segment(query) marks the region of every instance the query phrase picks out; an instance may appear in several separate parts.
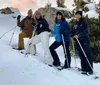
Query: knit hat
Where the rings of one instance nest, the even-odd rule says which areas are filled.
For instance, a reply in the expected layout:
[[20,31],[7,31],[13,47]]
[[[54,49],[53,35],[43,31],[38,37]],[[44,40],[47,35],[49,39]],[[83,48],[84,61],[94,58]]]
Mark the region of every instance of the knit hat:
[[37,10],[36,12],[35,10],[35,15],[38,14],[42,15],[41,14],[39,10]]
[[32,17],[33,12],[31,8],[29,11],[28,9],[28,15],[31,15]]
[[59,11],[55,14],[58,15],[64,15]]
[[82,11],[78,11],[74,14],[77,15],[78,14],[82,16]]

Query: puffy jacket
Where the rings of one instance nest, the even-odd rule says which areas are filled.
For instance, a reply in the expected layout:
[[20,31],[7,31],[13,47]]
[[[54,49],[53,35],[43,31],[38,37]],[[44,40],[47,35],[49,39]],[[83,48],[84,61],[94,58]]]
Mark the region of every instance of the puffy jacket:
[[51,31],[51,33],[55,35],[55,38],[57,42],[62,42],[62,33],[61,35],[60,30],[64,31],[66,33],[63,34],[65,42],[70,40],[69,35],[70,35],[70,31],[69,26],[66,20],[64,20],[60,22],[55,24],[54,26],[54,30]]
[[84,39],[89,37],[89,32],[90,34],[89,29],[89,25],[87,21],[83,19],[79,20],[81,21],[77,21],[73,24],[71,32],[71,36],[73,37],[74,35],[78,35],[80,40]]
[[[38,35],[39,34],[46,31],[50,32],[49,25],[48,22],[44,18],[41,18],[37,20],[37,19],[35,23],[33,23],[33,30],[35,30],[36,29],[35,33]],[[35,25],[36,25],[36,28],[35,28]],[[36,24],[37,24],[37,25]]]
[[32,24],[34,21],[34,19],[30,17],[27,16],[27,17],[22,20],[23,21],[17,20],[17,24],[20,28],[21,26],[22,31],[26,33],[27,36],[32,36]]

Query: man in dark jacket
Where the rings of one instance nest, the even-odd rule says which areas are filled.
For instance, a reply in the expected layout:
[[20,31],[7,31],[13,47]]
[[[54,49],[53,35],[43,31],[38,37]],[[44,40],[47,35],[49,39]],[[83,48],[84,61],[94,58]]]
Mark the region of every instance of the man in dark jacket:
[[[32,36],[33,31],[32,26],[33,21],[34,23],[34,19],[32,17],[32,13],[33,15],[31,8],[28,12],[28,16],[26,16],[21,22],[20,20],[21,16],[19,15],[17,18],[17,24],[22,30],[22,31],[19,35],[18,48],[18,50],[20,50],[24,49],[24,38],[31,38]],[[36,54],[36,49],[34,45],[35,51]]]
[[[52,59],[49,48],[49,40],[50,36],[49,38],[49,33],[50,29],[49,31],[49,25],[47,21],[43,18],[42,17],[40,13],[40,11],[36,11],[35,14],[35,19],[36,19],[34,24],[33,22],[33,26],[36,28],[33,29],[35,33],[35,36],[33,37],[29,40],[29,44],[30,46],[29,47],[30,49],[34,47],[32,46],[41,42],[43,46],[44,50],[44,54],[45,58],[44,62],[47,64],[51,65],[52,63]],[[29,53],[32,54],[31,50],[29,50]]]
[[[85,73],[93,74],[93,70],[90,68],[93,67],[93,65],[91,53],[90,45],[89,32],[89,26],[87,21],[82,18],[82,11],[77,11],[75,16],[76,20],[77,21],[73,24],[72,28],[71,35],[74,39],[76,43],[76,47],[79,53],[79,54],[81,61],[82,74],[87,74]],[[91,65],[91,67],[90,66],[85,57],[77,41],[76,40],[76,39],[80,39],[79,40],[84,50]]]

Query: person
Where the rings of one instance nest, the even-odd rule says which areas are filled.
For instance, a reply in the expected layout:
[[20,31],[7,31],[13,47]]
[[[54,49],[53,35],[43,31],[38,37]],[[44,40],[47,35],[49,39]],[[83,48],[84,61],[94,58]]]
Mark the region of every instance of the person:
[[[75,16],[76,20],[77,21],[73,24],[71,32],[71,35],[74,39],[76,43],[76,48],[79,54],[79,56],[81,60],[81,66],[82,74],[88,74],[86,73],[93,74],[93,71],[90,66],[91,64],[92,68],[93,66],[93,65],[91,53],[90,45],[89,32],[89,25],[87,21],[83,18],[82,17],[82,11],[77,11]],[[90,64],[89,66],[89,64],[86,59],[78,43],[76,39],[78,39],[82,46],[85,52],[90,63]]]
[[[64,52],[64,54],[66,49],[67,55],[65,53],[65,61],[64,68],[70,68],[71,59],[70,54],[69,47],[70,41],[70,37],[69,33],[70,35],[70,30],[67,22],[63,16],[63,14],[62,13],[58,11],[56,14],[55,25],[54,26],[54,30],[53,30],[50,32],[56,36],[55,38],[55,42],[50,46],[50,51],[54,61],[53,60],[53,65],[57,67],[59,67],[61,64],[58,56],[55,50],[60,46],[62,45],[64,49],[64,44],[62,44],[65,43],[65,47]],[[62,35],[64,36],[64,42],[63,42]]]
[[[24,42],[23,38],[31,38],[32,36],[33,31],[32,28],[32,23],[34,22],[34,18],[32,18],[32,15],[33,13],[31,9],[29,10],[28,11],[28,16],[26,16],[21,22],[20,20],[21,16],[19,15],[18,14],[17,20],[17,24],[22,30],[22,31],[19,35],[18,48],[18,50],[20,50],[24,49]],[[35,54],[36,52],[36,46],[34,44]]]
[[[40,11],[38,9],[35,13],[35,23],[33,23],[33,28],[35,25],[34,31],[35,29],[35,36],[30,39],[28,43],[29,46],[30,44],[29,49],[30,49],[34,46],[33,45],[37,44],[41,42],[43,46],[44,50],[44,57],[45,55],[44,60],[45,64],[52,65],[52,59],[49,48],[49,37],[50,39],[49,34],[49,30],[50,32],[48,21],[47,23],[46,19],[44,19],[41,15]],[[30,54],[32,54],[30,50],[29,50]]]

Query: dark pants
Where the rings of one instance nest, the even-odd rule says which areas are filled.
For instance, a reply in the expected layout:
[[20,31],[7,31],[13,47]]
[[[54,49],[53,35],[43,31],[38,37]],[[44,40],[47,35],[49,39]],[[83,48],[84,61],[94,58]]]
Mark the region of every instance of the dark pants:
[[[60,66],[60,61],[58,56],[55,50],[56,49],[61,45],[62,45],[64,49],[64,46],[62,42],[59,42],[55,41],[50,47],[50,51],[54,61],[53,64],[53,65],[58,66]],[[69,42],[67,42],[65,43],[67,55],[65,55],[65,63],[64,67],[66,68],[70,67],[71,60],[69,48]],[[68,63],[67,61],[68,58]],[[65,53],[65,52],[64,51],[64,53]],[[69,64],[69,65],[68,66],[68,64]]]
[[[79,56],[81,60],[81,65],[82,71],[91,72],[92,70],[84,55],[77,41],[76,40],[76,45],[79,55]],[[92,59],[90,45],[90,40],[88,38],[84,38],[86,39],[79,40],[87,56],[87,58],[89,61],[93,69],[93,64]]]

